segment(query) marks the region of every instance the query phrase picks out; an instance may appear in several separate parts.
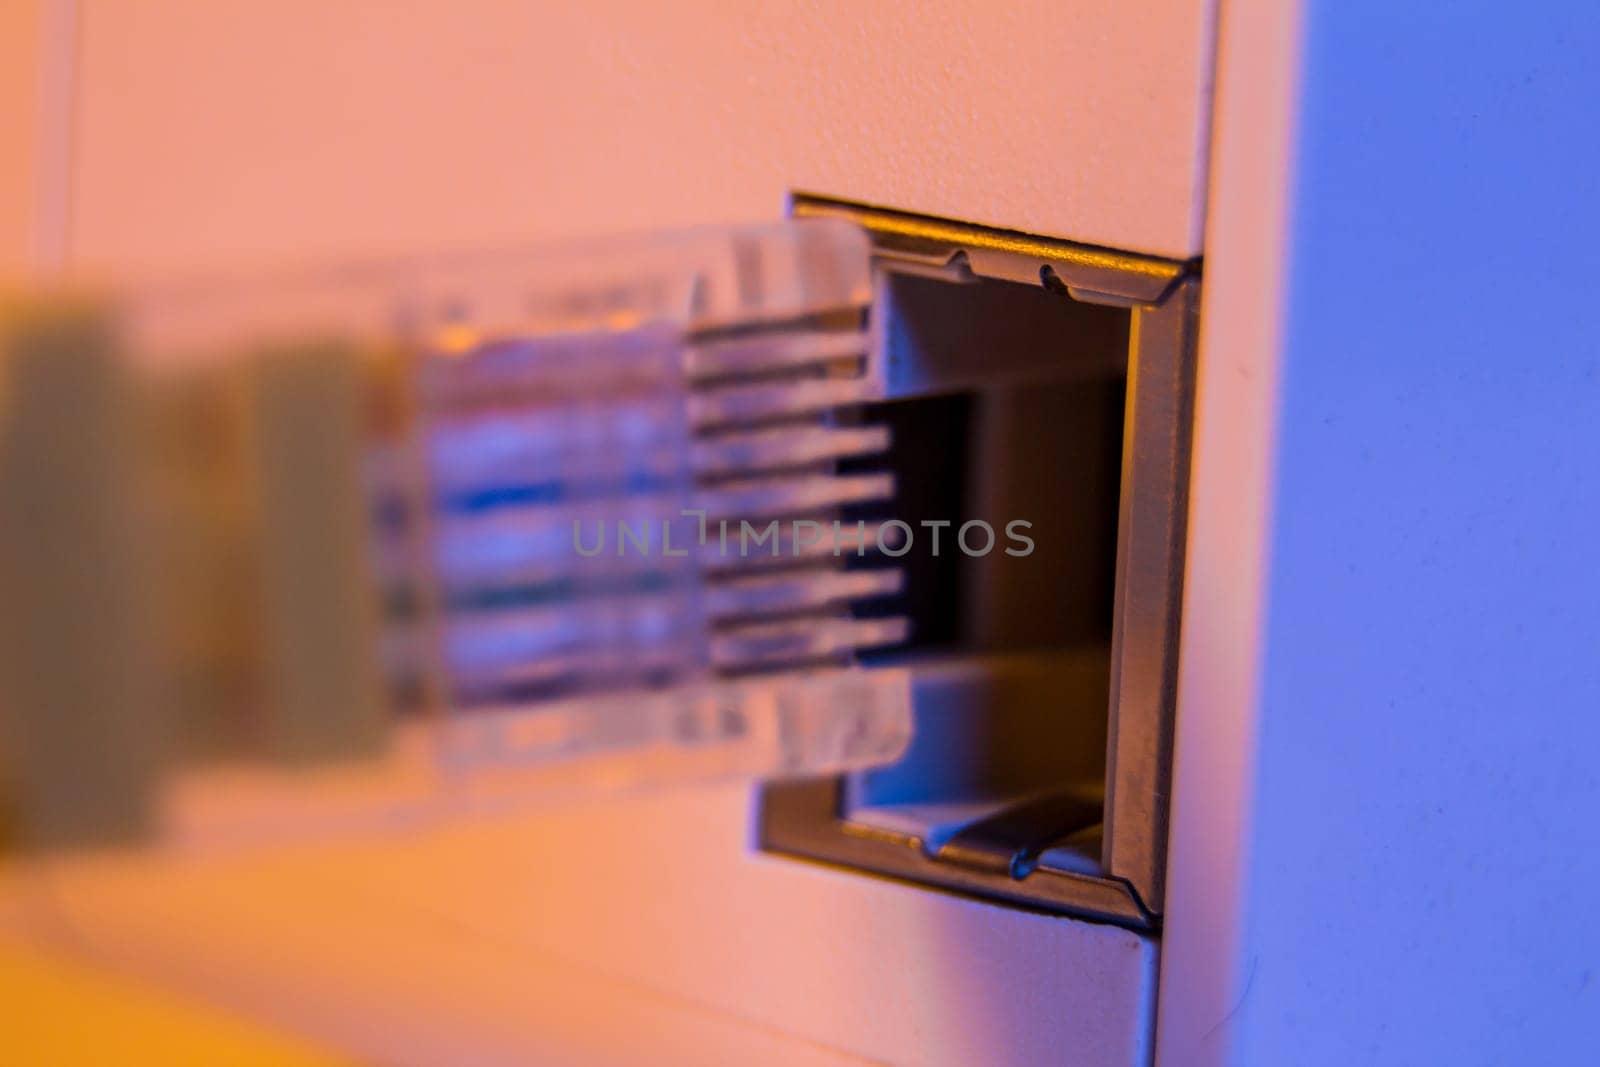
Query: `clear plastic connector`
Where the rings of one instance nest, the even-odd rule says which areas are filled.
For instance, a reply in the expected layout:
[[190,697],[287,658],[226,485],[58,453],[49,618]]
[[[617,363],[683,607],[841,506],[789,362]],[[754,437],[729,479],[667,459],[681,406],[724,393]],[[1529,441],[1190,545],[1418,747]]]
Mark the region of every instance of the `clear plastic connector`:
[[[19,303],[5,315],[0,384],[0,567],[15,593],[0,608],[0,785],[20,841],[44,845],[125,838],[149,830],[159,814],[182,834],[337,824],[460,807],[464,800],[689,779],[826,774],[891,762],[910,740],[909,684],[901,672],[857,668],[854,651],[904,639],[901,619],[854,619],[851,604],[899,591],[899,573],[844,566],[879,545],[880,530],[841,518],[848,505],[893,495],[890,476],[840,473],[838,461],[885,450],[887,430],[860,422],[855,407],[881,395],[882,375],[864,323],[871,289],[866,237],[846,222],[817,220],[586,245],[381,264],[275,280],[216,280],[72,306]],[[82,580],[87,566],[117,594],[112,605]]]

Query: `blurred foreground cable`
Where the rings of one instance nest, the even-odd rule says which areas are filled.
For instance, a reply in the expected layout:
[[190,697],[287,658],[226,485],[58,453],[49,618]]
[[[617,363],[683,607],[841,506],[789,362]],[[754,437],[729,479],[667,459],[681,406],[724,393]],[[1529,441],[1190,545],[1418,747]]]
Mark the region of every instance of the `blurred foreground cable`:
[[550,792],[686,779],[831,773],[893,760],[910,740],[906,676],[853,666],[855,648],[901,640],[902,620],[854,618],[850,603],[898,591],[899,572],[871,562],[872,537],[840,516],[852,504],[893,494],[888,474],[839,472],[838,460],[883,452],[888,434],[861,421],[858,406],[879,396],[882,373],[863,321],[871,290],[865,238],[843,222],[810,221],[589,247],[398,264],[272,281],[218,283],[77,304],[36,300],[10,304],[0,318],[0,778],[10,841],[25,848],[126,840],[159,828],[224,834],[353,824]]

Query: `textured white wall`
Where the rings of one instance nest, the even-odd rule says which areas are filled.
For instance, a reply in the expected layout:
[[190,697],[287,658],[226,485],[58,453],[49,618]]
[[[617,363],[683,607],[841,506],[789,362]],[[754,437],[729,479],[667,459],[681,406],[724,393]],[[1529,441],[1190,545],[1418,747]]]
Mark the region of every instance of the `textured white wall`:
[[[1591,5],[1425,5],[1305,0],[1302,44],[1276,4],[1240,2],[1223,13],[1215,209],[1208,247],[1208,313],[1226,308],[1244,318],[1209,320],[1202,344],[1201,421],[1179,738],[1174,854],[1161,1000],[1160,1058],[1164,1064],[1589,1064],[1600,1047],[1600,925],[1592,901],[1600,870],[1600,348],[1594,324],[1594,279],[1600,272],[1600,141],[1592,135],[1600,83],[1600,12]],[[1275,142],[1236,142],[1229,123],[1251,109],[1233,93],[1290,92],[1293,121]],[[1299,88],[1272,63],[1238,57],[1251,42],[1286,44],[1299,59]],[[1233,456],[1244,484],[1213,495]],[[1252,215],[1237,198],[1254,184],[1264,193]],[[1225,443],[1254,436],[1270,460]],[[1261,179],[1277,171],[1287,213]]]

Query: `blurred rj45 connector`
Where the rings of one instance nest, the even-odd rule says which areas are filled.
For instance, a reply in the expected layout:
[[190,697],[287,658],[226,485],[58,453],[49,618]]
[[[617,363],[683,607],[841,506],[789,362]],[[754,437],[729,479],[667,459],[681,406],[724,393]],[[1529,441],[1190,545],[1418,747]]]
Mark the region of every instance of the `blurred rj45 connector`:
[[524,250],[140,290],[92,302],[36,298],[8,303],[0,321],[0,785],[13,841],[27,848],[137,840],[181,824],[228,833],[266,821],[289,827],[459,809],[480,789],[497,797],[690,779],[832,773],[893,760],[910,740],[909,689],[903,672],[855,667],[854,650],[901,640],[903,621],[852,616],[850,603],[897,592],[898,571],[844,567],[872,541],[837,519],[849,504],[893,494],[889,475],[839,472],[838,460],[884,451],[888,434],[857,417],[882,382],[865,323],[871,285],[865,237],[844,222],[806,221],[568,248]]

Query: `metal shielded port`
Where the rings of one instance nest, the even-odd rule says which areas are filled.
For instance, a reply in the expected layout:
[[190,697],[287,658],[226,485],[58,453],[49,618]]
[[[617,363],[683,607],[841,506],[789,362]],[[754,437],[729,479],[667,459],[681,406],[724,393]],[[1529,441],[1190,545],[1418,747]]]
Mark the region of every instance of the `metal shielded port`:
[[809,196],[796,196],[795,215],[849,217],[872,235],[876,276],[871,327],[884,359],[885,397],[856,416],[891,432],[886,452],[847,461],[848,471],[893,473],[895,496],[848,509],[846,517],[898,533],[894,546],[854,565],[895,568],[904,575],[900,594],[856,605],[857,615],[889,614],[909,621],[906,643],[861,653],[865,665],[905,667],[913,678],[914,741],[895,764],[833,778],[769,785],[763,793],[760,831],[763,848],[1018,904],[1147,929],[1160,925],[1199,280],[1197,266]]

